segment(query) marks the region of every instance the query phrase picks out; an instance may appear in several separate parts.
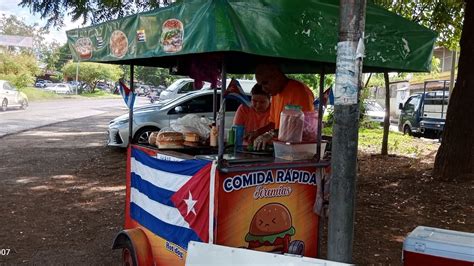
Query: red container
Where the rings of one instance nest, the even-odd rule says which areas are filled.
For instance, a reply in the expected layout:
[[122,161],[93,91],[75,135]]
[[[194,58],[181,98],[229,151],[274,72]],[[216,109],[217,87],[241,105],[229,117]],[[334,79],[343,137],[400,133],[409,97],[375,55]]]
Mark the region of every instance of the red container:
[[474,265],[474,233],[469,233],[421,226],[417,226],[406,238],[403,245],[403,261],[405,266],[421,266],[425,265],[436,266],[446,265],[455,266],[470,266]]

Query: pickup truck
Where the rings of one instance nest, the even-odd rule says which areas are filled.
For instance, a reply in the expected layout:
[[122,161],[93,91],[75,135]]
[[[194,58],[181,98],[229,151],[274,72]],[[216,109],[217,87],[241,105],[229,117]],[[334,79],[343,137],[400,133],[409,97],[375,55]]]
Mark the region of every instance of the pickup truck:
[[404,104],[400,102],[399,109],[401,110],[398,124],[399,130],[405,134],[416,136],[421,136],[433,138],[440,138],[444,128],[448,105],[449,91],[445,85],[441,90],[426,91],[426,81],[425,84],[425,88],[423,93],[415,93],[408,98]]

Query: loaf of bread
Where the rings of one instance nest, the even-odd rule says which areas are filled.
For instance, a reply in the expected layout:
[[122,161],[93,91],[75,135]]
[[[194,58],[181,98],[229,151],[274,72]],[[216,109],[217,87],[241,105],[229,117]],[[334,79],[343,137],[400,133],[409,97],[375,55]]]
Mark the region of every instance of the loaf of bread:
[[164,148],[168,149],[177,148],[183,148],[184,136],[182,133],[178,132],[169,131],[165,131],[159,133],[156,140],[156,144],[160,149]]
[[199,134],[191,132],[187,132],[189,133],[185,133],[185,141],[188,142],[199,142],[200,138]]
[[155,146],[156,146],[157,137],[159,132],[152,132],[149,137],[148,140],[149,144]]

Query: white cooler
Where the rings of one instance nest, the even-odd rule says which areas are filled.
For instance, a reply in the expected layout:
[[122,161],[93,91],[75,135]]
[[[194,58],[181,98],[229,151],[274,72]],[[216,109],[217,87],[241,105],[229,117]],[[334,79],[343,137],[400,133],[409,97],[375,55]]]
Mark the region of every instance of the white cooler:
[[405,265],[430,265],[434,266],[441,265],[459,266],[463,265],[470,266],[474,265],[474,233],[469,233],[435,228],[422,226],[419,226],[408,235],[403,244],[403,255],[402,259]]

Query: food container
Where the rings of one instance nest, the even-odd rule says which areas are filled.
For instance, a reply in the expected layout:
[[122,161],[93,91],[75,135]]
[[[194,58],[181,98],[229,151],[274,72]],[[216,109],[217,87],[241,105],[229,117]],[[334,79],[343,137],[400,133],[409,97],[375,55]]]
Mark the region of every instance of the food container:
[[[312,159],[316,153],[317,146],[317,142],[308,142],[292,143],[279,141],[275,140],[273,143],[274,145],[274,149],[275,157],[278,158],[291,161],[300,160],[305,160]],[[321,142],[321,153],[320,158],[323,159],[326,146],[326,142]]]
[[443,265],[458,266],[470,266],[474,265],[474,233],[463,232],[423,226],[418,226],[408,235],[403,244],[403,257],[402,259],[405,266],[418,265],[428,265],[439,266]]
[[280,116],[280,125],[278,135],[278,140],[286,142],[296,143],[302,141],[303,130],[304,120],[304,114],[301,110],[301,107],[297,105],[286,105]]
[[309,112],[304,112],[304,121],[303,132],[302,141],[307,142],[313,142],[317,141],[318,121],[318,113],[314,111],[307,111]]
[[242,151],[242,147],[244,138],[245,131],[245,127],[240,125],[236,125],[231,128],[234,130],[235,134],[234,147],[234,151]]

